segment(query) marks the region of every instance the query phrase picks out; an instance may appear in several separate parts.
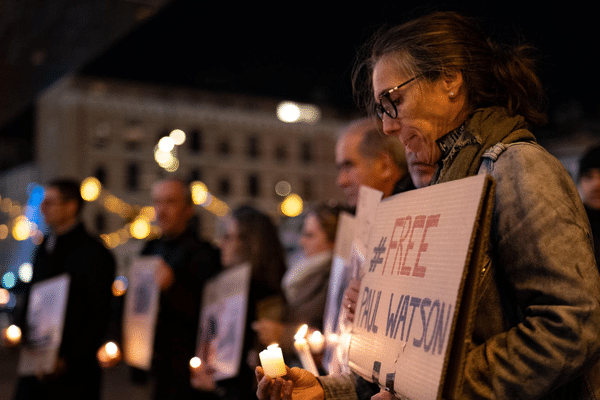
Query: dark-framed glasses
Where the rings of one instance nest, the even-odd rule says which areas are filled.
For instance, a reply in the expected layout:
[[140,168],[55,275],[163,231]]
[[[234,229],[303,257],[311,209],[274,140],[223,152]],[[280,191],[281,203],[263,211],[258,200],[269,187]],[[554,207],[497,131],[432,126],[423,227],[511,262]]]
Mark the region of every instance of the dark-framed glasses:
[[408,84],[418,78],[418,75],[412,78],[389,90],[379,96],[379,102],[376,106],[376,112],[379,118],[383,120],[384,113],[393,119],[397,117],[398,113],[396,105],[394,101],[391,97],[391,94],[395,91]]

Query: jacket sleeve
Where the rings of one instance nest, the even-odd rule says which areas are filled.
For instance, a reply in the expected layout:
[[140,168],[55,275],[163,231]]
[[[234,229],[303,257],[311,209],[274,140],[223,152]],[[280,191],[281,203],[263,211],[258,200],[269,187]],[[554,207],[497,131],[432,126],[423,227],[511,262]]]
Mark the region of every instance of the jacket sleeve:
[[494,282],[502,282],[506,290],[500,290],[502,314],[515,316],[514,321],[504,321],[504,327],[488,337],[468,354],[465,376],[464,392],[465,398],[537,399],[545,396],[583,374],[599,358],[600,306],[600,279],[594,259],[589,225],[577,191],[570,177],[560,162],[536,145],[518,145],[510,146],[493,165],[491,174],[497,182],[492,230]]

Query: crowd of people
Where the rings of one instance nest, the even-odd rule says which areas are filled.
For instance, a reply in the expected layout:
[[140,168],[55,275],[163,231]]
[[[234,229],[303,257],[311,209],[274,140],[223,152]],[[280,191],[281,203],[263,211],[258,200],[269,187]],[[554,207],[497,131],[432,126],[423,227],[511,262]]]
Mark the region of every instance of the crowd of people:
[[[537,76],[528,46],[508,47],[491,42],[474,22],[456,13],[438,11],[376,33],[360,53],[352,84],[368,115],[349,124],[339,134],[335,152],[338,185],[346,199],[344,206],[324,201],[312,204],[305,214],[299,242],[304,257],[289,266],[274,218],[255,208],[241,205],[223,219],[223,234],[217,245],[203,239],[197,228],[189,185],[175,176],[154,183],[152,200],[161,236],[146,243],[139,255],[160,257],[154,280],[160,294],[150,376],[154,383],[153,399],[340,399],[393,398],[393,393],[351,372],[329,375],[325,365],[319,365],[320,377],[307,372],[294,354],[294,335],[301,324],[322,332],[339,217],[342,212],[354,213],[361,185],[378,190],[385,197],[486,172],[495,182],[493,217],[478,285],[460,399],[600,399],[600,276],[597,265],[600,231],[600,146],[583,154],[575,184],[560,162],[537,144],[531,129],[545,122],[542,85]],[[32,285],[66,273],[70,276],[66,317],[55,369],[19,378],[15,400],[62,399],[100,399],[102,381],[96,353],[108,333],[112,282],[115,276],[115,258],[97,239],[87,233],[80,219],[83,204],[77,181],[62,179],[47,183],[41,211],[50,231],[34,252]],[[203,288],[218,278],[243,269],[249,270],[241,335],[233,336],[241,341],[234,374],[224,379],[215,379],[217,368],[207,357],[199,367],[190,368],[189,361],[197,352],[198,342],[204,343],[203,354],[209,354],[213,329],[199,329]],[[260,366],[258,352],[273,342],[279,343],[289,367],[284,377],[268,377]],[[355,279],[348,285],[343,304],[352,320],[361,281]],[[27,304],[20,318],[25,347],[34,348],[26,319]],[[132,367],[132,381],[141,373]]]

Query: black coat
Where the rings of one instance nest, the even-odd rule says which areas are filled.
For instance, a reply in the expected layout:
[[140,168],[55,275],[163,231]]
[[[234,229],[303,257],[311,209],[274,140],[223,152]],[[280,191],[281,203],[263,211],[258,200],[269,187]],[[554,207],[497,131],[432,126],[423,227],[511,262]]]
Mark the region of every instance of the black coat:
[[[103,246],[99,239],[88,234],[81,223],[65,234],[57,237],[54,247],[50,252],[47,248],[48,237],[34,250],[32,284],[65,273],[70,274],[70,282],[66,316],[59,356],[64,365],[55,376],[48,377],[41,381],[34,377],[23,378],[19,383],[16,399],[99,399],[101,390],[101,371],[96,358],[96,352],[105,340],[110,316],[111,287],[115,274],[115,261],[111,252]],[[25,336],[28,328],[22,323]]]

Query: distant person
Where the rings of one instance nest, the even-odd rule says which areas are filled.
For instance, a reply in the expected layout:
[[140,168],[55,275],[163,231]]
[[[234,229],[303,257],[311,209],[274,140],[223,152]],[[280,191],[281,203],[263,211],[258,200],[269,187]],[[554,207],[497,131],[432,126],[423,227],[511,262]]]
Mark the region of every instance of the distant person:
[[385,136],[378,127],[372,118],[367,117],[352,122],[341,131],[336,144],[335,155],[336,165],[338,170],[337,183],[345,195],[347,203],[350,207],[356,207],[360,186],[364,185],[382,192],[384,198],[401,192],[428,185],[436,166],[407,160],[403,146],[396,137]]
[[265,346],[275,342],[287,353],[294,356],[294,336],[301,325],[306,324],[313,330],[323,331],[323,323],[335,243],[335,239],[339,215],[343,208],[336,205],[331,206],[323,202],[310,207],[304,218],[302,230],[299,242],[302,253],[301,258],[287,270],[282,282],[282,288],[286,298],[286,309],[283,322],[272,321],[264,319],[254,322],[253,327],[257,333],[261,343]]
[[195,226],[194,209],[190,188],[185,182],[176,178],[168,178],[158,182],[153,186],[151,195],[157,224],[161,232],[160,238],[149,241],[142,249],[141,255],[158,255],[163,259],[155,276],[161,291],[153,354],[152,373],[155,382],[153,398],[157,400],[176,399],[193,399],[196,394],[189,382],[189,361],[195,354],[202,288],[206,280],[220,271],[220,266],[218,250],[206,241],[200,239]]
[[[232,211],[231,215],[226,218],[224,226],[225,231],[221,243],[221,261],[225,271],[247,265],[251,268],[249,295],[247,303],[247,311],[241,360],[238,374],[233,377],[215,382],[213,378],[214,370],[213,366],[203,363],[201,368],[192,369],[191,378],[194,386],[207,397],[214,396],[224,400],[255,399],[256,383],[254,377],[254,369],[259,363],[258,353],[264,349],[251,327],[251,322],[257,320],[264,314],[276,319],[281,318],[283,307],[283,298],[281,290],[281,281],[286,270],[284,249],[279,237],[277,229],[269,216],[252,207],[242,206]],[[203,332],[206,340],[213,332]],[[190,380],[190,372],[186,376]]]
[[[17,384],[14,400],[67,400],[100,399],[102,384],[102,373],[95,355],[105,339],[110,315],[111,287],[115,274],[115,261],[113,256],[96,237],[91,236],[85,229],[80,219],[84,202],[80,194],[80,184],[76,181],[65,179],[56,179],[46,185],[41,209],[45,222],[49,228],[49,233],[34,251],[32,284],[39,283],[65,273],[70,277],[65,323],[55,371],[49,374],[21,377]],[[26,347],[29,327],[21,322]]]
[[595,253],[596,262],[600,261],[600,146],[596,146],[588,150],[581,159],[579,164],[578,183],[579,191],[589,219],[594,239]]

